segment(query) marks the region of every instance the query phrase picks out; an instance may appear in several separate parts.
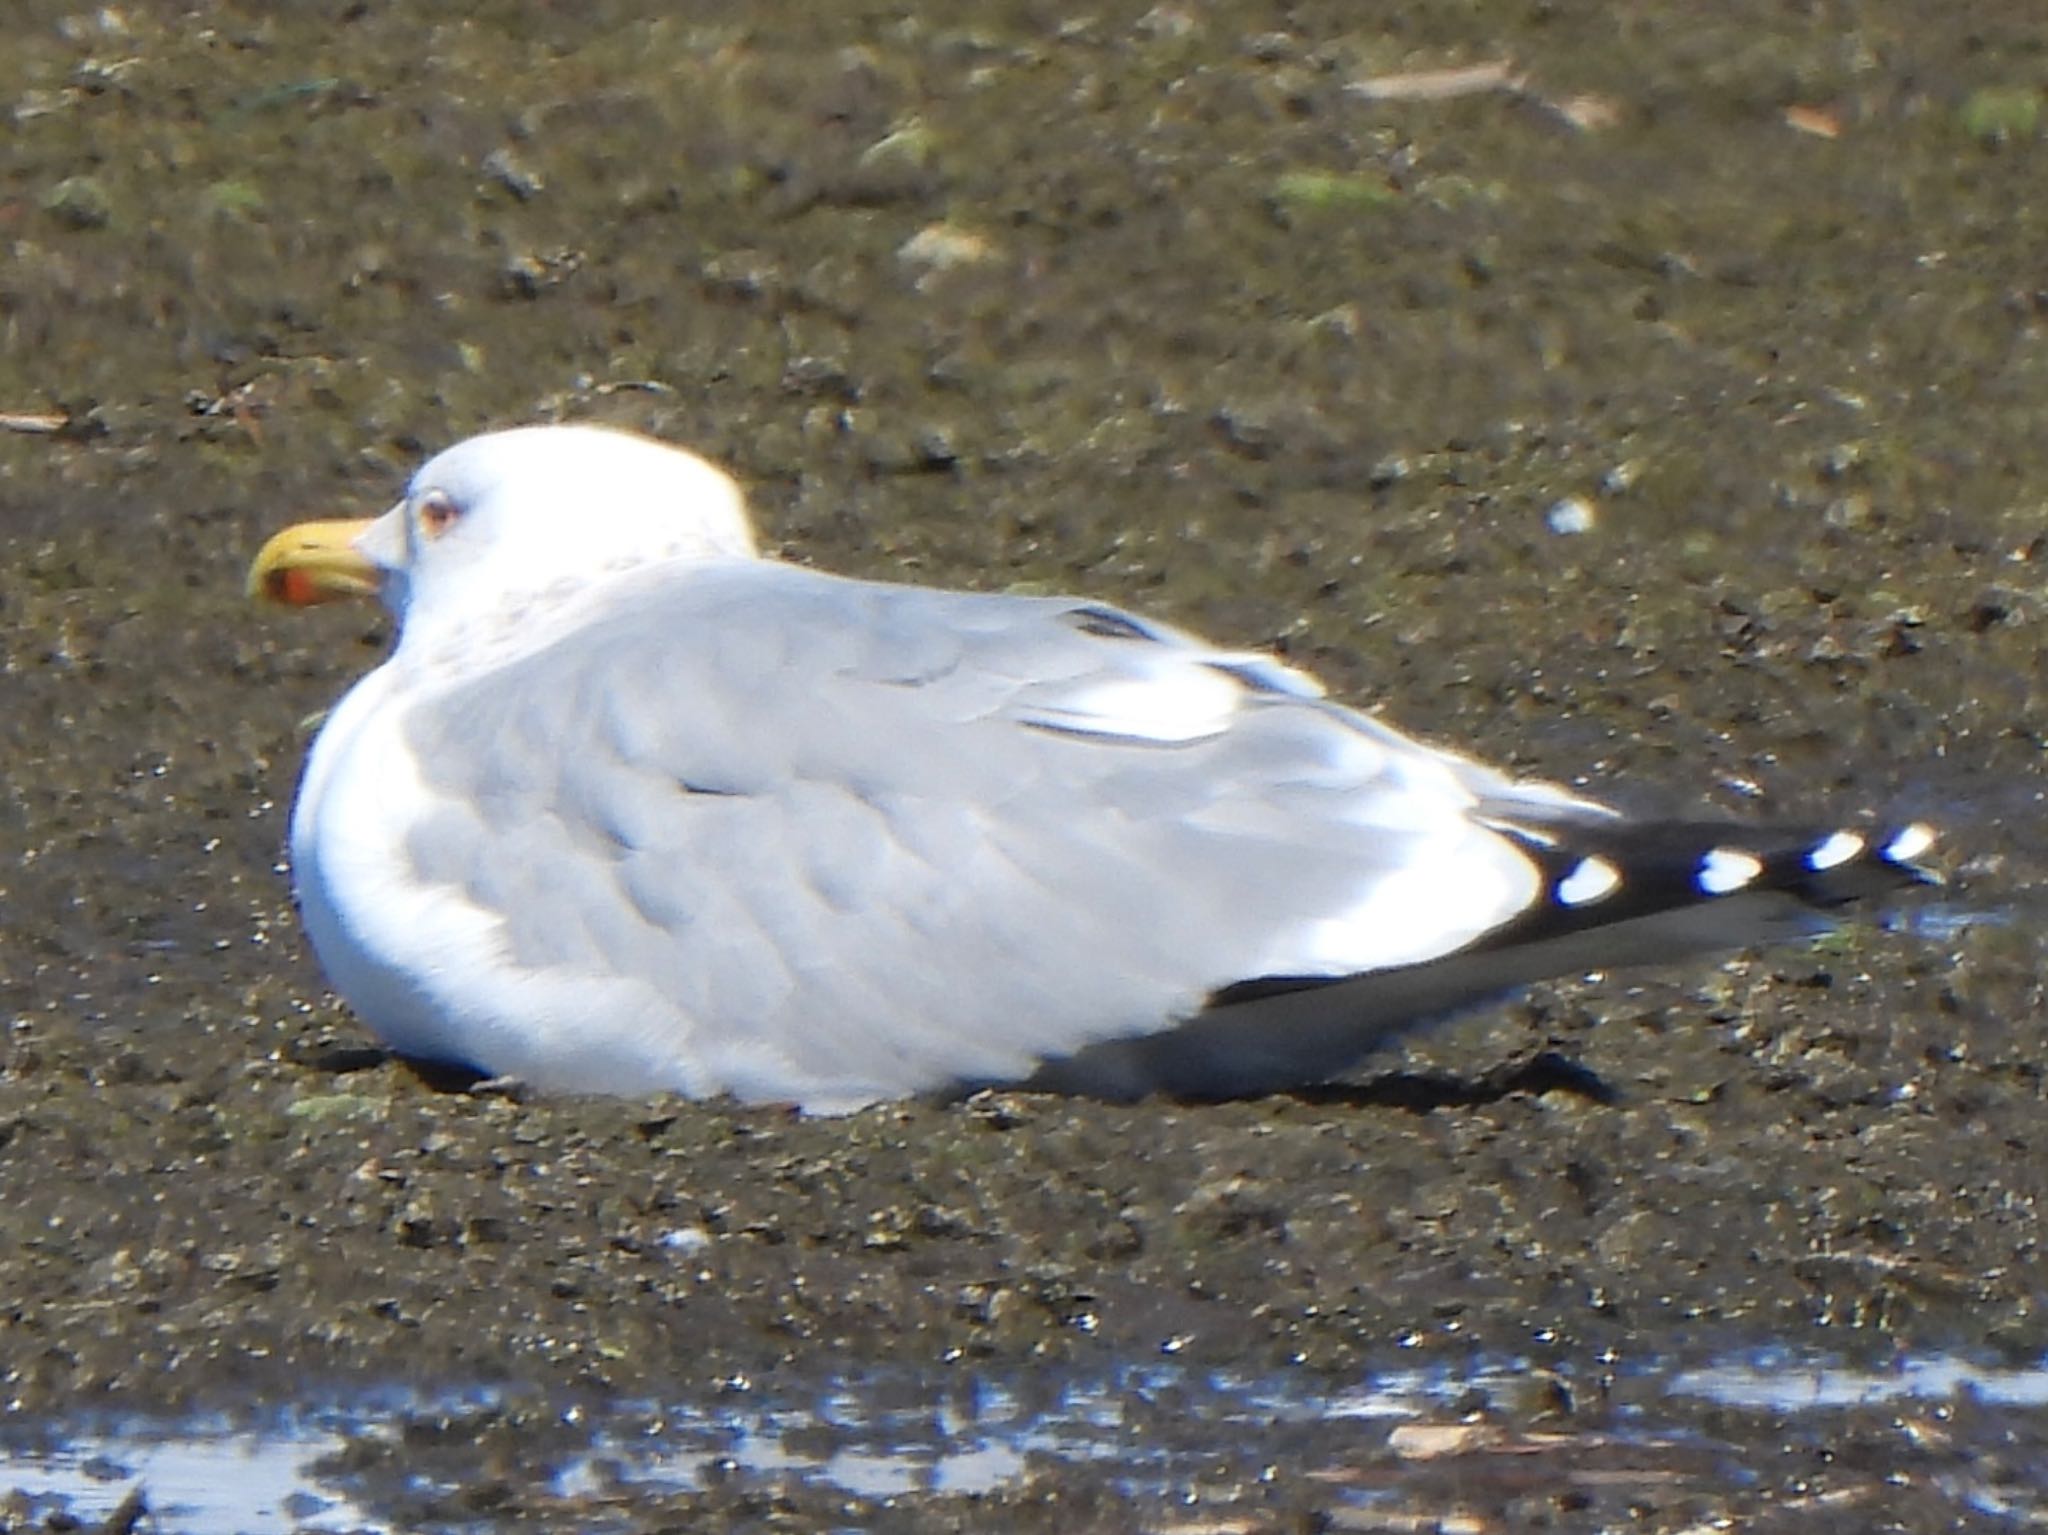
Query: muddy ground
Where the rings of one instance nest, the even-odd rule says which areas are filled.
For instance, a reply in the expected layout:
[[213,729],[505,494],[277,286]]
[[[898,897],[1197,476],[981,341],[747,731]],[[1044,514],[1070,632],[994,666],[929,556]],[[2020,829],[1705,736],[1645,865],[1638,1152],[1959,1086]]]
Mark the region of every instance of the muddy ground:
[[[2048,280],[2047,42],[2037,5],[1562,3],[707,6],[306,4],[80,7],[17,0],[0,65],[0,690],[0,1397],[13,1430],[100,1405],[252,1404],[362,1385],[496,1383],[506,1405],[455,1431],[476,1497],[402,1517],[535,1528],[595,1519],[539,1477],[562,1414],[789,1372],[1022,1370],[1146,1359],[1337,1380],[1375,1360],[1511,1357],[1585,1381],[1687,1343],[2037,1358],[2045,1348],[2040,958]],[[1945,831],[1937,922],[1538,994],[1421,1038],[1349,1089],[1209,1108],[1002,1097],[816,1121],[681,1102],[519,1102],[438,1092],[383,1056],[327,992],[295,929],[281,842],[309,719],[378,658],[385,626],[365,610],[280,618],[244,606],[241,572],[264,534],[297,515],[380,509],[421,455],[482,427],[555,417],[620,422],[698,446],[732,465],[790,556],[865,575],[1087,592],[1289,656],[1406,726],[1642,806],[1796,817],[1920,814]],[[1696,1497],[1470,1481],[1414,1505],[1518,1526],[1832,1518],[1799,1503],[1854,1484],[1903,1529],[1949,1528],[1941,1466],[2016,1434],[2015,1465],[2042,1466],[2040,1425],[1982,1428],[1966,1452],[1928,1447],[1882,1414],[1815,1448],[1752,1425],[1744,1477]],[[1004,1494],[871,1505],[753,1482],[606,1510],[619,1527],[1127,1528],[1165,1514],[1051,1470]],[[1503,59],[1522,84],[1443,99],[1369,100],[1359,79]],[[1257,1529],[1325,1518],[1328,1484],[1280,1472],[1222,1497]],[[1598,1431],[1599,1392],[1471,1409]]]

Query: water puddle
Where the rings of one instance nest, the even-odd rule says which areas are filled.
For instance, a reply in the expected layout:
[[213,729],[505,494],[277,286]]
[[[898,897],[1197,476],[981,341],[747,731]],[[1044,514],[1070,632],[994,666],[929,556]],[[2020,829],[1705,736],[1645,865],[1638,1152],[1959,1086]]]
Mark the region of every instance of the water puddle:
[[70,1433],[44,1426],[33,1445],[0,1443],[0,1497],[11,1496],[0,1512],[0,1528],[62,1528],[67,1520],[96,1524],[109,1519],[138,1486],[159,1528],[209,1532],[390,1529],[317,1475],[317,1462],[345,1447],[348,1435],[361,1427],[338,1416],[305,1418],[283,1411],[252,1427],[209,1417],[173,1423],[138,1419]]
[[[1907,1433],[1924,1414],[1942,1418],[1951,1462],[1969,1464],[1970,1407],[1992,1409],[1981,1428],[1996,1476],[1949,1478],[1942,1493],[1959,1512],[2030,1522],[2048,1518],[2048,1455],[2014,1464],[2014,1423],[2027,1418],[2026,1442],[2048,1445],[2048,1365],[1996,1366],[1943,1355],[1909,1357],[1878,1370],[1777,1353],[1589,1373],[1583,1381],[1520,1366],[1381,1372],[1347,1386],[1282,1376],[1246,1380],[1160,1365],[1087,1378],[845,1378],[804,1394],[733,1380],[698,1400],[549,1412],[531,1494],[567,1508],[697,1492],[740,1480],[793,1480],[868,1500],[995,1493],[1033,1478],[1078,1476],[1127,1498],[1184,1500],[1194,1484],[1254,1486],[1282,1475],[1317,1482],[1338,1503],[1385,1510],[1455,1461],[1458,1488],[1469,1491],[1475,1465],[1545,1467],[1565,1482],[1723,1485],[1801,1432],[1824,1437],[1856,1413],[1882,1408],[1881,1433]],[[518,1414],[489,1391],[432,1401],[392,1396],[283,1410],[244,1420],[127,1418],[38,1426],[0,1419],[0,1527],[71,1527],[110,1519],[139,1487],[155,1529],[200,1532],[382,1531],[417,1527],[417,1500],[455,1494],[493,1458],[481,1446]],[[1599,1395],[1598,1429],[1570,1403]],[[392,1487],[401,1487],[414,1512],[392,1511]],[[1561,1404],[1555,1415],[1540,1408],[1545,1392]]]
[[1883,1371],[1830,1368],[1766,1354],[1742,1363],[1727,1363],[1680,1371],[1671,1378],[1670,1391],[1732,1406],[1788,1413],[1817,1410],[1971,1398],[1979,1403],[2018,1408],[2048,1408],[2048,1364],[2022,1368],[1982,1367],[1950,1356],[1908,1358]]

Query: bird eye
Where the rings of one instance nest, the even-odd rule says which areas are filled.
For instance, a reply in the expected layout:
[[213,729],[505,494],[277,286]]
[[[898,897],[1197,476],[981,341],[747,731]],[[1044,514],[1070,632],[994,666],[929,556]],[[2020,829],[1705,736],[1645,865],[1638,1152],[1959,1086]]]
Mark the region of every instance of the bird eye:
[[425,492],[418,501],[416,515],[420,530],[430,538],[437,538],[448,531],[460,517],[460,509],[448,492],[436,489]]

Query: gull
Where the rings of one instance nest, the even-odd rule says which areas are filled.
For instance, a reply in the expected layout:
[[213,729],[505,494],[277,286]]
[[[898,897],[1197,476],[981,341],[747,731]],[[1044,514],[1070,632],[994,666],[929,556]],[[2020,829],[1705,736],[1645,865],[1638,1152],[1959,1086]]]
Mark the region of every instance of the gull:
[[1226,648],[1102,602],[848,579],[761,555],[735,481],[700,457],[640,435],[556,424],[477,435],[431,458],[381,517],[289,527],[266,543],[249,572],[251,594],[289,605],[377,595],[397,619],[395,646],[327,716],[306,764],[289,831],[295,890],[311,945],[339,997],[400,1055],[560,1092],[723,1096],[835,1113],[887,1098],[1006,1085],[1107,1096],[1249,1096],[1331,1080],[1406,1030],[1548,977],[1670,959],[1824,931],[1831,908],[1932,877],[1916,862],[1935,840],[1926,825],[1813,830],[1625,817],[1606,805],[1409,738],[1269,655]]

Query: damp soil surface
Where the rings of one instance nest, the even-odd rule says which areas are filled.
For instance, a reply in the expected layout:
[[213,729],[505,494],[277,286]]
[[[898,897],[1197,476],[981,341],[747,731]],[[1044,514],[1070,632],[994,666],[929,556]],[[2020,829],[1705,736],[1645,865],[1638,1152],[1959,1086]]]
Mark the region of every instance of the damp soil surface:
[[[0,1411],[10,1432],[106,1410],[227,1410],[352,1390],[492,1391],[485,1418],[417,1406],[361,1456],[393,1455],[395,1527],[1290,1529],[1351,1520],[1327,1465],[1220,1470],[1192,1504],[1048,1463],[995,1492],[871,1497],[754,1475],[643,1500],[546,1476],[556,1445],[623,1406],[875,1370],[928,1383],[1147,1362],[1328,1385],[1387,1362],[1511,1361],[1538,1387],[1445,1404],[1445,1421],[1603,1441],[1602,1375],[1692,1347],[2037,1360],[2048,1347],[2040,941],[2048,383],[2048,45],[2036,4],[1579,4],[643,5],[189,4],[102,9],[17,0],[0,27],[0,980]],[[1937,822],[1948,889],[1820,945],[1549,988],[1416,1039],[1332,1090],[1207,1106],[998,1095],[823,1119],[678,1101],[534,1101],[440,1090],[384,1056],[327,990],[296,929],[281,844],[311,719],[378,658],[387,626],[363,609],[277,618],[243,602],[247,558],[287,518],[382,508],[420,456],[480,428],[543,418],[612,421],[694,445],[732,466],[788,556],[863,575],[1100,596],[1290,659],[1406,727],[1643,808],[1849,822],[1866,811]],[[1807,1444],[1764,1415],[1700,1407],[1680,1421],[1737,1447],[1738,1476],[1599,1481],[1524,1455],[1509,1477],[1417,1472],[1382,1509],[1482,1529],[1631,1521],[1633,1527],[1950,1528],[1968,1465],[2048,1481],[2038,1420],[1980,1414],[1920,1432],[1887,1410]],[[405,1504],[405,1468],[455,1456],[438,1503]]]

